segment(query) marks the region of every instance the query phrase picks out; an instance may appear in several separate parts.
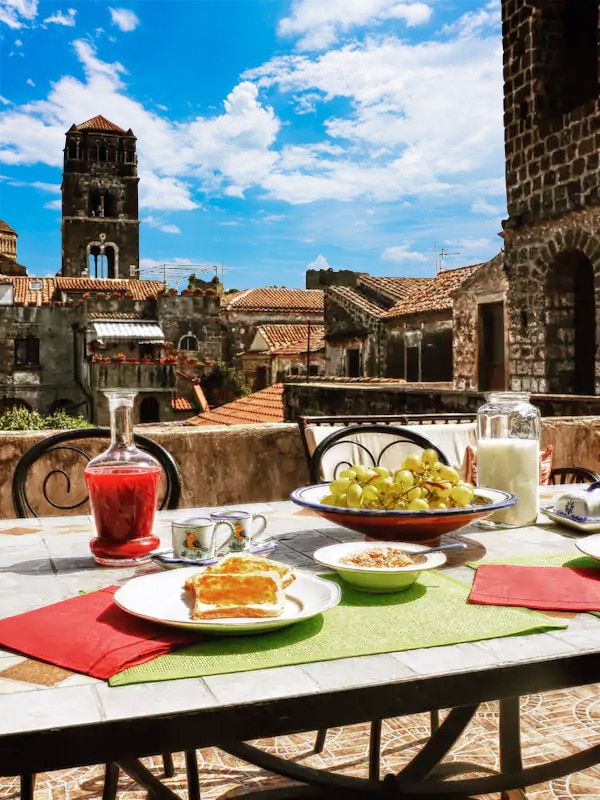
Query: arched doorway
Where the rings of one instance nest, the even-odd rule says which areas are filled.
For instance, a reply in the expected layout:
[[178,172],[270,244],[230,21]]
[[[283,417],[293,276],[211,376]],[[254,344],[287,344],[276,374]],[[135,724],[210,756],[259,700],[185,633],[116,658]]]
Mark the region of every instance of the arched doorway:
[[139,408],[139,419],[140,423],[144,423],[159,422],[160,420],[159,401],[154,397],[150,396],[142,399]]
[[596,315],[593,265],[580,250],[570,249],[558,254],[548,274],[546,297],[546,371],[549,393],[582,394],[595,395]]

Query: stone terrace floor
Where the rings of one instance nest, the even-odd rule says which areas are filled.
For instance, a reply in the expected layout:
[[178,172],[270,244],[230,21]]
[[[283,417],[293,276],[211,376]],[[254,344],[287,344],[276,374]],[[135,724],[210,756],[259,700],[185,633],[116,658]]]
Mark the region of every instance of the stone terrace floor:
[[[522,704],[524,766],[530,766],[552,757],[557,758],[598,743],[600,736],[600,685],[592,685],[573,690],[528,696]],[[313,755],[314,733],[309,733],[262,741],[262,746],[275,753],[296,759],[308,765],[366,777],[366,762],[368,743],[368,724],[329,730],[324,753]],[[281,787],[285,781],[254,768],[212,747],[198,752],[203,800],[240,797],[251,789]],[[38,775],[34,800],[76,800],[102,796],[103,766],[94,766]],[[416,743],[428,735],[428,715],[389,719],[384,726],[382,774],[393,771],[412,757]],[[492,767],[497,766],[496,705],[489,704],[482,707],[460,741],[452,760],[484,763]],[[580,800],[600,797],[600,767],[528,788],[526,796],[529,800]],[[175,754],[176,775],[166,783],[187,799],[183,755]],[[146,794],[126,776],[121,776],[119,799],[145,800]],[[7,800],[18,797],[19,781],[15,778],[0,778],[0,799]],[[162,761],[158,757],[144,761],[159,775]],[[520,800],[524,796],[519,792],[509,792],[510,800]]]

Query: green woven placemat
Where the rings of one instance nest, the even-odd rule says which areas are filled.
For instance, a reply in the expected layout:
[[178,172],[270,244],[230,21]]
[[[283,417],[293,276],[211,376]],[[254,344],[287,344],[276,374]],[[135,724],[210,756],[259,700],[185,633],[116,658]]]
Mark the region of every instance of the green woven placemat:
[[[125,670],[109,679],[110,686],[239,672],[373,654],[460,643],[565,628],[564,623],[527,609],[467,604],[470,586],[437,571],[424,573],[412,587],[401,593],[377,595],[362,593],[342,583],[342,601],[338,606],[313,618],[273,632],[247,636],[204,637],[197,643],[142,665]],[[328,579],[337,581],[336,577],[328,575]]]

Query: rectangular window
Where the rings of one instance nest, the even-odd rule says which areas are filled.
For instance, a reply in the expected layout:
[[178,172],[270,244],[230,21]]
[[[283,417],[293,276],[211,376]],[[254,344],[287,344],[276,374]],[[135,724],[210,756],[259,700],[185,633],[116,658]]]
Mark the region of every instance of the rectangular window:
[[39,346],[40,342],[38,338],[32,337],[15,339],[15,366],[39,366]]

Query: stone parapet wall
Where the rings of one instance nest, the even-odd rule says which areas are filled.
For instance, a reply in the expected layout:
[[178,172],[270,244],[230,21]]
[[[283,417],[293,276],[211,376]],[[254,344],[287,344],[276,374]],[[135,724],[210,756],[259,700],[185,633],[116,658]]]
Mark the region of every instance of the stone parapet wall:
[[[173,455],[181,472],[183,489],[180,507],[184,508],[238,504],[287,499],[294,488],[308,483],[309,477],[297,425],[290,422],[222,427],[144,426],[139,430],[159,442]],[[600,417],[543,418],[542,445],[553,445],[555,466],[585,466],[600,473]],[[11,482],[17,461],[27,449],[47,434],[39,432],[0,432],[0,518],[10,518],[15,515],[11,493]],[[96,453],[103,448],[102,442],[93,442]],[[62,454],[63,466],[67,465],[71,456]],[[40,482],[46,472],[41,470],[36,477]],[[86,513],[85,509],[71,513]]]

